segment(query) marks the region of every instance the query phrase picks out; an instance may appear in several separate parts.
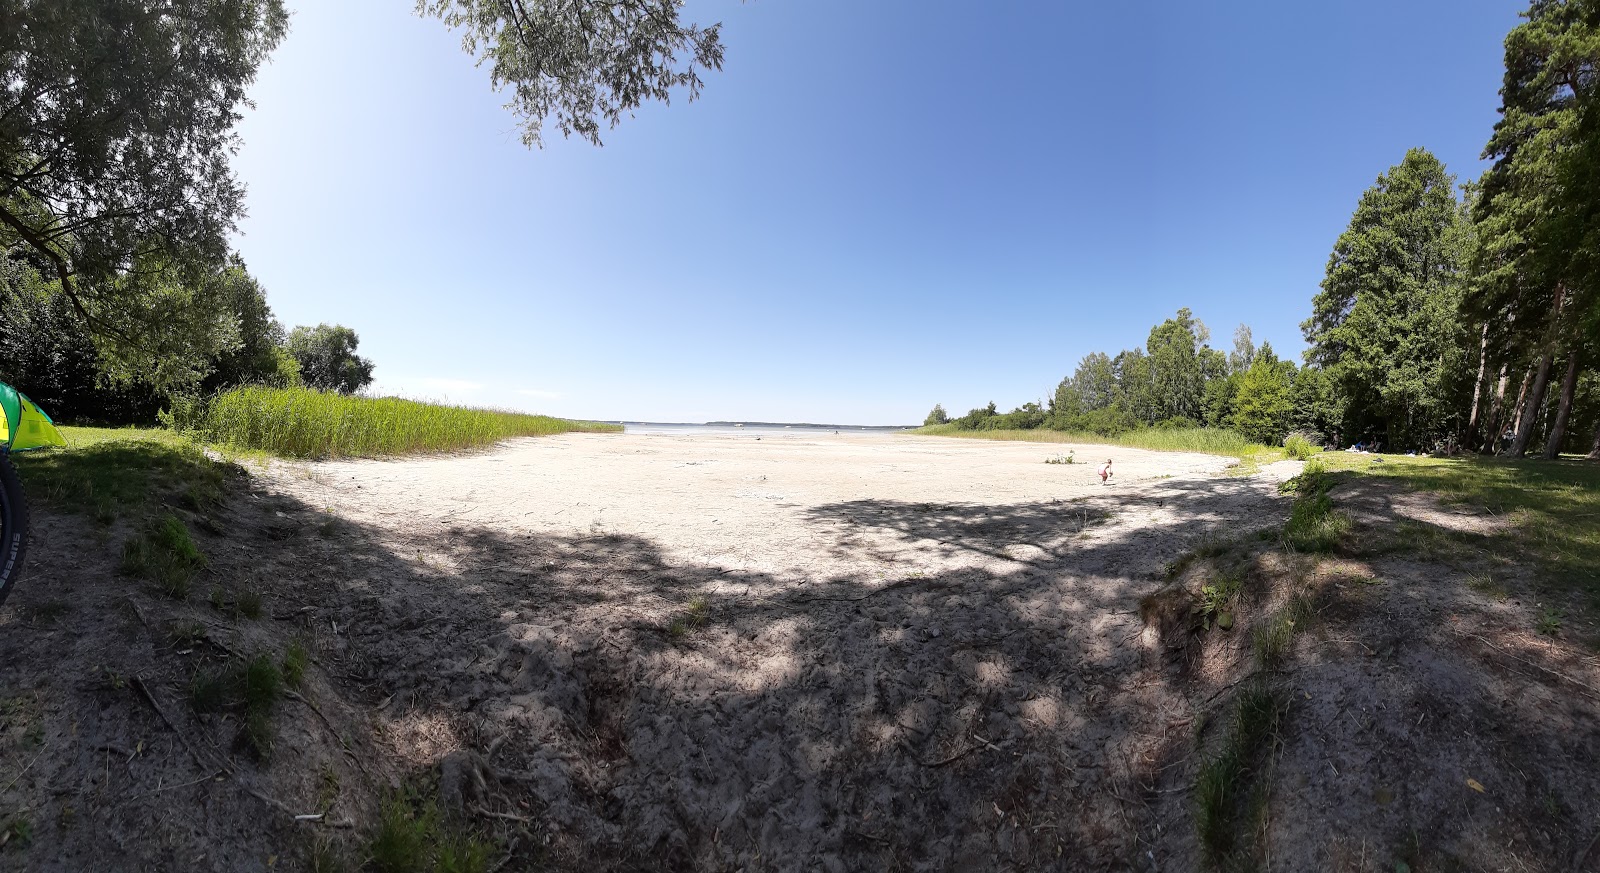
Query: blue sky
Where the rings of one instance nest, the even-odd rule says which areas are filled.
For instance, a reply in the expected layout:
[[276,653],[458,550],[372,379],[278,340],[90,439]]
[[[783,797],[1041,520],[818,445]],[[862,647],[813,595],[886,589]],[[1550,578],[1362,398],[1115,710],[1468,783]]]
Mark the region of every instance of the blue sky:
[[724,24],[727,59],[698,102],[646,107],[594,147],[549,130],[544,150],[525,149],[502,99],[441,23],[411,15],[412,0],[292,0],[292,31],[254,86],[235,166],[250,192],[238,247],[287,325],[338,321],[357,330],[383,392],[600,419],[919,422],[935,401],[956,413],[992,400],[1004,408],[1045,397],[1084,353],[1142,345],[1150,326],[1188,305],[1224,347],[1240,321],[1284,353],[1302,350],[1298,325],[1360,193],[1412,146],[1430,147],[1463,180],[1482,171],[1478,156],[1496,118],[1503,38],[1525,5],[1507,0],[1096,3],[911,0],[691,0],[687,18]]

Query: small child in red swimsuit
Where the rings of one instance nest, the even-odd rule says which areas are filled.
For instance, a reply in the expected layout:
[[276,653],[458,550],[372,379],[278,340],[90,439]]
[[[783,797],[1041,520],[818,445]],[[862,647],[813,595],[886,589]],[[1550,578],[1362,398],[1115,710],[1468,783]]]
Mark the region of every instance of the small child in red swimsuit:
[[1103,484],[1107,483],[1113,474],[1112,467],[1112,460],[1108,459],[1105,464],[1099,471],[1099,476]]

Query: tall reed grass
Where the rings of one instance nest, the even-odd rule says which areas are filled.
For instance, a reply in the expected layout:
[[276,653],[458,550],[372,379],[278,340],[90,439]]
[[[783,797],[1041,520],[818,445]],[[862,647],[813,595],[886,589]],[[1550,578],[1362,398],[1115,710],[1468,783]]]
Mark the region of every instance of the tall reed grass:
[[980,439],[1022,441],[1044,443],[1068,443],[1080,445],[1111,445],[1162,451],[1189,451],[1237,457],[1263,450],[1234,431],[1212,428],[1153,429],[1133,431],[1117,436],[1047,430],[964,430],[952,425],[933,425],[912,430],[916,434]]
[[547,435],[568,432],[615,432],[623,429],[618,425],[567,420],[547,416],[434,404],[396,398],[374,398],[333,394],[302,388],[274,388],[253,386],[231,390],[212,399],[188,424],[206,440],[239,449],[253,449],[293,458],[366,457],[447,451],[486,446],[511,437]]

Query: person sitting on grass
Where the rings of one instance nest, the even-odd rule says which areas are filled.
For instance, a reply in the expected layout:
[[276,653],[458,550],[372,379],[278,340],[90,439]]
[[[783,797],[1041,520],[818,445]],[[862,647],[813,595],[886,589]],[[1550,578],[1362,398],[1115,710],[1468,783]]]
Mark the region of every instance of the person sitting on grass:
[[1112,460],[1108,459],[1099,471],[1099,476],[1103,484],[1107,484],[1113,474],[1112,467]]

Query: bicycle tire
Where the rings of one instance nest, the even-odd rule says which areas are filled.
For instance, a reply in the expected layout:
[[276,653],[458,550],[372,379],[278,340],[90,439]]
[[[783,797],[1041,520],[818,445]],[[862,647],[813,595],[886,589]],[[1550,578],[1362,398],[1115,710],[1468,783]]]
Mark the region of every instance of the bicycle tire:
[[0,604],[3,604],[23,571],[29,528],[28,513],[20,479],[7,450],[0,448]]

